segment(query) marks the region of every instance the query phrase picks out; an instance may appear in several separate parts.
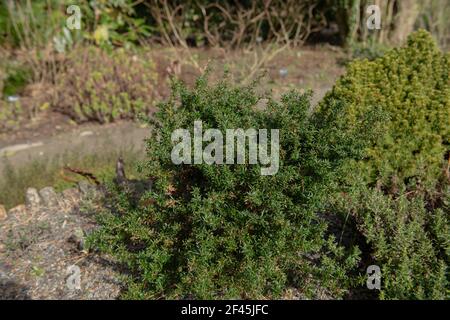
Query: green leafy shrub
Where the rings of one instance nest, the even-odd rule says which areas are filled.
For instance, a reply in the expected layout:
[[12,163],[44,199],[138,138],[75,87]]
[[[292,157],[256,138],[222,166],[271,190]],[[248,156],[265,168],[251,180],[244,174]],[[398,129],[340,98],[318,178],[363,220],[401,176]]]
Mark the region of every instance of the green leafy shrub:
[[21,94],[26,85],[29,83],[31,76],[31,72],[24,64],[14,60],[10,52],[1,48],[0,49],[0,99],[7,96]]
[[450,231],[449,227],[450,197],[450,188],[447,189],[439,208],[429,208],[425,199],[402,194],[398,197],[383,194],[380,190],[364,188],[356,188],[338,201],[341,213],[351,213],[356,222],[357,227],[366,240],[371,249],[370,254],[371,264],[381,267],[381,290],[378,296],[382,299],[449,299],[448,263],[450,255]]
[[136,56],[131,56],[123,50],[115,50],[110,53],[94,47],[89,47],[82,50],[73,51],[69,56],[65,65],[66,70],[57,74],[55,92],[53,104],[56,110],[69,115],[79,122],[92,120],[104,123],[120,119],[134,119],[141,113],[148,114],[153,106],[154,99],[158,96],[155,86],[158,77],[152,60]]
[[433,189],[443,171],[446,154],[450,148],[450,62],[449,57],[440,51],[430,35],[424,31],[419,31],[411,35],[405,47],[391,51],[384,56],[374,61],[361,60],[350,64],[346,73],[321,103],[320,108],[323,113],[331,112],[336,101],[344,101],[346,110],[344,114],[350,126],[356,122],[359,116],[377,107],[383,109],[391,118],[384,123],[384,132],[369,150],[369,157],[360,166],[369,183],[374,183],[394,189],[403,183],[417,189]]
[[120,46],[129,47],[143,38],[148,38],[151,34],[151,30],[156,27],[145,22],[145,14],[139,14],[140,8],[146,8],[142,3],[130,0],[123,0],[119,1],[92,1],[81,3],[81,10],[84,15],[84,22],[88,32],[85,38],[95,41],[95,43],[103,47]]
[[[358,249],[346,250],[336,244],[333,237],[326,235],[326,223],[315,214],[323,207],[326,196],[336,185],[337,177],[342,174],[341,165],[349,158],[361,158],[363,149],[367,145],[377,113],[368,114],[351,130],[341,130],[345,125],[340,115],[342,105],[336,105],[334,111],[323,121],[310,114],[310,95],[301,95],[295,92],[288,93],[278,102],[267,96],[258,96],[252,87],[233,87],[225,80],[216,85],[208,85],[207,77],[201,77],[191,91],[179,83],[175,85],[172,97],[160,106],[153,124],[153,133],[147,144],[148,161],[141,167],[153,181],[153,187],[138,197],[132,188],[111,187],[105,200],[108,204],[100,217],[101,227],[91,240],[94,245],[116,257],[128,267],[131,273],[127,298],[278,298],[289,285],[295,286],[306,296],[316,296],[319,287],[335,297],[342,296],[350,283],[346,274],[358,261]],[[262,176],[258,165],[210,165],[204,164],[176,165],[171,162],[171,134],[175,129],[184,128],[192,133],[195,120],[203,120],[203,129],[216,128],[223,132],[227,129],[248,128],[280,129],[280,165],[278,173],[272,176]],[[266,107],[260,107],[262,97],[268,99]]]
[[3,95],[6,96],[12,95],[16,95],[23,91],[25,87],[29,82],[31,77],[31,71],[23,65],[19,65],[12,63],[10,63],[5,66],[5,71],[4,69],[5,74],[3,88]]
[[363,255],[368,256],[371,264],[380,266],[382,273],[381,299],[448,299],[449,209],[449,190],[448,155],[450,144],[450,57],[442,53],[427,32],[419,31],[409,37],[406,47],[393,50],[373,61],[359,60],[349,65],[347,72],[320,104],[318,115],[326,115],[332,111],[336,103],[343,103],[345,109],[342,115],[351,129],[362,114],[381,108],[388,117],[382,124],[382,133],[368,149],[367,156],[363,161],[350,161],[346,164],[351,170],[341,181],[344,194],[334,194],[330,197],[333,204],[331,211],[348,220],[352,221],[366,244]]

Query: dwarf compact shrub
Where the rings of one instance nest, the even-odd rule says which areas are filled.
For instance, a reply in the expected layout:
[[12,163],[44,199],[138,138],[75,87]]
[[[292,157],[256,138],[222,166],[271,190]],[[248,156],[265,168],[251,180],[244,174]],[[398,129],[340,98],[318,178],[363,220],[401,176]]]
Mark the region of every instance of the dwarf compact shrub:
[[344,113],[349,125],[353,125],[359,116],[375,108],[381,108],[391,119],[384,121],[384,131],[369,150],[369,158],[364,161],[361,172],[366,176],[369,182],[374,182],[394,189],[400,184],[433,188],[443,170],[446,154],[450,148],[450,56],[441,52],[429,34],[424,31],[419,31],[411,35],[406,46],[389,52],[384,56],[373,61],[359,60],[350,64],[346,73],[337,83],[320,105],[321,112],[331,112],[335,101],[343,101],[346,109]]
[[102,123],[109,122],[119,119],[134,119],[141,113],[148,114],[153,106],[154,100],[158,95],[155,86],[158,77],[152,59],[144,59],[136,55],[131,55],[123,50],[116,50],[109,53],[98,48],[90,47],[72,51],[65,63],[65,70],[56,76],[56,85],[53,105],[56,110],[69,115],[77,121],[98,121]]
[[[373,131],[373,122],[379,118],[376,113],[366,114],[351,131],[341,130],[345,125],[340,114],[343,105],[336,105],[325,121],[310,114],[310,96],[292,92],[285,94],[279,103],[268,95],[258,96],[252,87],[233,87],[225,80],[216,85],[208,85],[207,77],[200,77],[192,91],[179,83],[174,85],[172,97],[161,105],[152,122],[152,135],[147,143],[148,160],[141,168],[153,180],[153,186],[139,197],[132,187],[111,187],[107,198],[108,208],[99,216],[101,226],[91,239],[92,243],[125,263],[130,272],[128,298],[269,298],[280,297],[288,286],[295,286],[306,296],[317,296],[318,287],[336,297],[341,296],[349,284],[346,274],[358,262],[358,250],[353,248],[345,249],[337,245],[333,237],[326,235],[326,223],[315,214],[323,207],[326,196],[336,185],[337,177],[343,174],[341,166],[349,158],[360,159]],[[174,164],[171,159],[172,143],[171,136],[175,129],[184,128],[193,134],[194,123],[197,119],[202,121],[204,130],[214,127],[224,133],[228,129],[279,129],[279,171],[273,175],[261,176],[261,164],[222,164]]]

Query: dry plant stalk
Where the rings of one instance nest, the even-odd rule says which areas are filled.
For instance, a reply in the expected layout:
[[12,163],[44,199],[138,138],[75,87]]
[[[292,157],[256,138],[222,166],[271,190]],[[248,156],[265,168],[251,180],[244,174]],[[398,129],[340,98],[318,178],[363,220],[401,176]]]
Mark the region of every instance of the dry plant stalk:
[[[176,3],[166,0],[154,0],[145,2],[145,4],[158,25],[162,43],[173,48],[178,61],[185,61],[200,71],[202,70],[196,58],[193,54],[187,40],[190,35],[187,31],[186,24],[191,22],[187,15],[193,11],[199,12],[200,16],[196,18],[198,34],[195,36],[205,39],[210,46],[228,51],[234,48],[242,48],[254,54],[254,60],[243,82],[248,82],[255,74],[280,52],[291,46],[301,46],[311,33],[321,30],[326,24],[325,16],[316,12],[317,1],[307,0],[300,3],[296,0],[279,1],[275,0],[263,0],[253,1],[246,5],[239,1],[220,1]],[[263,32],[266,41],[273,43],[276,48],[261,45]],[[182,55],[175,49],[178,45],[183,48]]]
[[[31,0],[27,0],[24,2],[20,2],[12,0],[7,0],[6,5],[13,29],[19,40],[22,57],[31,68],[34,82],[45,82],[49,83],[53,82],[57,69],[57,63],[58,57],[49,43],[47,36],[43,34],[38,25],[32,7]],[[45,30],[53,30],[56,28],[51,19],[46,20]],[[46,0],[46,6],[48,11],[48,16],[51,16],[52,7],[50,1]]]
[[[80,169],[76,168],[72,168],[68,166],[66,166],[62,169],[64,170],[72,173],[77,174],[91,181],[97,185],[100,185],[100,183],[98,179],[97,179],[95,175],[87,171]],[[63,175],[63,170],[61,173],[63,176],[63,178],[67,179],[68,177]]]

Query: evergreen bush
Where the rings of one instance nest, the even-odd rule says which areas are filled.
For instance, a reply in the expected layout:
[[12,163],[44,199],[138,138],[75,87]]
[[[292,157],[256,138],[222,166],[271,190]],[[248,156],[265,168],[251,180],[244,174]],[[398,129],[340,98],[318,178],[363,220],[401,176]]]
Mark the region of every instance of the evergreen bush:
[[322,113],[332,112],[336,101],[342,101],[346,109],[344,113],[349,126],[353,125],[361,115],[375,108],[380,108],[391,118],[384,123],[384,131],[369,149],[368,158],[361,165],[361,173],[365,175],[369,183],[381,185],[394,190],[404,183],[410,188],[432,190],[436,185],[447,163],[446,158],[450,149],[450,64],[449,55],[441,52],[432,38],[426,31],[419,31],[411,35],[406,46],[389,52],[384,56],[373,61],[358,60],[350,64],[347,71],[321,103],[320,108]]
[[[141,167],[153,181],[153,187],[139,196],[128,188],[111,186],[106,208],[100,216],[101,228],[91,237],[92,244],[114,255],[130,269],[128,298],[278,298],[290,285],[298,288],[305,297],[317,297],[319,288],[335,297],[343,296],[350,284],[347,272],[358,263],[358,251],[355,247],[347,250],[337,245],[333,237],[326,234],[326,222],[315,214],[323,208],[326,197],[337,185],[336,181],[342,173],[342,164],[350,158],[361,158],[365,147],[374,133],[373,124],[379,117],[376,112],[365,115],[352,130],[342,130],[345,126],[341,116],[342,105],[336,105],[325,121],[310,114],[310,95],[290,92],[277,102],[268,95],[257,95],[253,87],[233,87],[225,80],[215,85],[209,84],[206,76],[199,79],[193,89],[188,89],[180,83],[176,84],[171,98],[161,105],[152,122],[153,133],[147,144],[148,161]],[[280,129],[280,166],[277,175],[261,176],[260,165],[210,165],[204,164],[176,165],[171,162],[171,134],[175,129],[186,128],[192,133],[195,120],[203,120],[203,129],[216,128],[223,132],[227,129]],[[267,102],[266,107],[261,106],[265,98]]]

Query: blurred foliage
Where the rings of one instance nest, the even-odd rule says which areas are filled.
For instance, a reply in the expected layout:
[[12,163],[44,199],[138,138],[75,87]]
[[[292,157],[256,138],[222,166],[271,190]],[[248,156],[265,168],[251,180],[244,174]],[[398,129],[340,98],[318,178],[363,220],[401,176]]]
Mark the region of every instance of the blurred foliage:
[[102,123],[109,122],[119,119],[136,119],[140,113],[147,114],[152,110],[154,101],[158,96],[156,85],[158,76],[155,70],[154,62],[148,57],[133,55],[121,49],[106,52],[94,47],[85,47],[69,54],[64,64],[65,70],[57,75],[53,102],[54,110],[70,115],[74,119],[79,122],[91,120],[98,121]]
[[[144,1],[122,0],[83,0],[76,4],[80,7],[82,15],[82,31],[64,31],[66,20],[69,16],[65,9],[72,4],[69,0],[43,0],[39,1],[21,0],[3,0],[0,4],[0,43],[16,46],[20,46],[28,42],[44,44],[55,38],[60,42],[69,37],[75,43],[83,38],[102,46],[128,46],[151,39],[170,45],[185,45],[240,46],[248,44],[257,44],[263,41],[287,43],[295,45],[302,44],[312,33],[319,33],[328,28],[333,24],[337,24],[343,41],[348,44],[370,41],[382,44],[401,44],[416,25],[425,28],[436,36],[442,46],[447,46],[450,26],[449,17],[450,0],[402,0],[373,1],[363,0],[326,0],[288,1],[274,0],[268,5],[264,0],[250,1],[212,1],[148,0]],[[367,29],[366,24],[368,16],[365,8],[373,3],[380,6],[382,17],[382,29],[373,31]]]
[[0,26],[2,26],[0,36],[0,43],[18,47],[23,46],[30,47],[48,44],[52,42],[60,43],[65,40],[73,42],[85,39],[91,40],[99,45],[106,46],[114,45],[119,46],[127,46],[137,41],[142,36],[149,37],[151,26],[144,24],[144,19],[137,17],[134,8],[135,1],[128,0],[100,1],[93,0],[89,1],[85,0],[75,4],[80,7],[82,16],[81,31],[67,29],[66,22],[70,15],[66,11],[69,5],[74,4],[70,0],[43,0],[39,1],[23,0],[3,0],[0,4]]
[[3,27],[0,36],[0,44],[9,45],[15,47],[24,47],[30,49],[45,47],[51,42],[54,36],[60,32],[65,24],[66,16],[65,10],[71,1],[65,0],[42,0],[38,1],[24,0],[2,0],[0,4],[0,14],[2,18],[0,20]]
[[19,94],[25,87],[30,81],[31,75],[31,71],[26,66],[18,64],[17,62],[13,62],[6,65],[4,71],[5,77],[3,81],[3,94],[5,97]]
[[349,49],[351,50],[351,59],[366,59],[370,61],[374,60],[381,57],[391,49],[388,46],[370,41],[369,43],[352,43]]
[[136,11],[136,7],[141,1],[127,0],[120,0],[108,1],[95,0],[91,1],[82,1],[81,10],[86,29],[89,30],[86,37],[101,46],[123,46],[128,47],[144,37],[150,37],[153,27],[146,23],[144,17],[140,17]]

